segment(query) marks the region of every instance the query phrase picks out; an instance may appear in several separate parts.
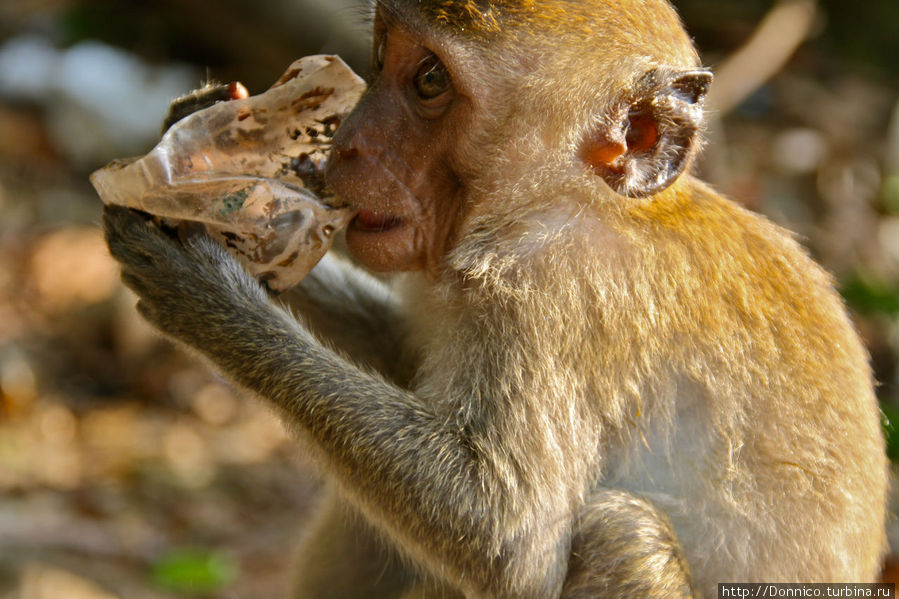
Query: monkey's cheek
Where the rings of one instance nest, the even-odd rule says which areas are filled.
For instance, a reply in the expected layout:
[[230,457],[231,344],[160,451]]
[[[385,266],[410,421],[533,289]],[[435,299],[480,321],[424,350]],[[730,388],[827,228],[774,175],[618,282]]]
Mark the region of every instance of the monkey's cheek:
[[407,271],[419,270],[424,267],[421,237],[413,224],[402,223],[383,231],[369,230],[351,225],[346,232],[346,244],[353,257],[370,270],[378,272]]

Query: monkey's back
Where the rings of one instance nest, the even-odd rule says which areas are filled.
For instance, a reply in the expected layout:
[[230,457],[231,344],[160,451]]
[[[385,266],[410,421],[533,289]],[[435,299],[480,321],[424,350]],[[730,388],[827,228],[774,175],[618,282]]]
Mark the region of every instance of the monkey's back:
[[[640,397],[629,415],[642,434],[622,436],[610,443],[604,485],[621,486],[657,501],[671,516],[701,588],[710,594],[716,582],[731,580],[784,581],[867,581],[876,578],[884,545],[884,523],[888,468],[868,359],[829,275],[813,262],[790,235],[764,219],[724,200],[700,182],[691,181],[677,192],[634,206],[618,225],[627,239],[614,291],[621,295],[618,315],[598,314],[599,320],[630,338],[616,341],[636,348],[628,358],[632,367],[620,382]],[[626,364],[605,364],[605,368],[631,368]],[[615,357],[600,349],[600,356]]]

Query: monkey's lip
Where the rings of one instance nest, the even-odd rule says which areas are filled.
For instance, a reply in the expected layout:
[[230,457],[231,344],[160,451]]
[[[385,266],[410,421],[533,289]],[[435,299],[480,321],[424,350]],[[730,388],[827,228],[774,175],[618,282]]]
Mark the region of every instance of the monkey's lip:
[[379,233],[391,230],[399,227],[402,223],[402,219],[396,216],[387,214],[383,214],[363,209],[358,212],[351,222],[349,226],[360,232]]

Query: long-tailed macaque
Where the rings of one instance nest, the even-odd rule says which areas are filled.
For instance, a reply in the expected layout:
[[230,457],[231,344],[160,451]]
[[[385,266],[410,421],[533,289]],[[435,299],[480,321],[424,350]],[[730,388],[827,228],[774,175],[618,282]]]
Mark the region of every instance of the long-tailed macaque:
[[328,258],[294,291],[303,322],[280,307],[220,248],[201,235],[176,240],[137,213],[108,207],[104,222],[112,254],[121,262],[124,282],[138,293],[140,312],[164,333],[198,351],[232,379],[271,403],[319,461],[334,493],[310,537],[297,578],[297,597],[652,598],[715,596],[717,581],[872,581],[883,553],[887,465],[867,357],[827,276],[787,233],[719,196],[687,173],[698,142],[704,96],[711,82],[670,4],[663,0],[380,0],[374,9],[374,73],[368,92],[338,131],[327,176],[331,188],[358,212],[345,235],[351,256],[371,271],[408,271],[393,289],[339,258]]

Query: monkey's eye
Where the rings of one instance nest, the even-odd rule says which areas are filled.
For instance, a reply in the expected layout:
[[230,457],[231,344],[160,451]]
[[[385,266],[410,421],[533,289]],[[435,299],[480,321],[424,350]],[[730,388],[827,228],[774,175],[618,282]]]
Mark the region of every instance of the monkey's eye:
[[435,55],[431,54],[420,63],[419,69],[414,78],[414,83],[417,94],[423,100],[432,100],[442,95],[450,89],[450,76],[442,62]]

